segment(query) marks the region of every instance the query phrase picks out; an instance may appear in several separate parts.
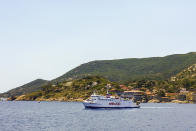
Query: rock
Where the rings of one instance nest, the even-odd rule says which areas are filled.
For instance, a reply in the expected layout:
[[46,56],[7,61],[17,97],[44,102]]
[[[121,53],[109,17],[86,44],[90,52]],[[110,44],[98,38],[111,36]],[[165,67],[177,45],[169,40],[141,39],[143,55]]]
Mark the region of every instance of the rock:
[[70,86],[74,83],[72,81],[70,82],[65,83],[65,86]]
[[152,100],[147,101],[150,103],[160,103],[160,100],[156,99],[152,99]]
[[21,101],[26,100],[26,96],[24,95],[22,95],[18,97],[14,100],[17,101]]
[[77,102],[83,102],[84,100],[80,98],[74,100]]
[[175,103],[183,104],[188,103],[190,102],[187,101],[182,101],[178,100],[174,100],[170,102]]

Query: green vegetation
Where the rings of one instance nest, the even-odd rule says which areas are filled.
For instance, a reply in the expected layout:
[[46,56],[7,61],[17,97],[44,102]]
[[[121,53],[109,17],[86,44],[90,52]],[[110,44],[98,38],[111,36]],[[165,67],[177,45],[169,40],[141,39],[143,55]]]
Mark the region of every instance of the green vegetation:
[[48,83],[48,81],[40,79],[38,79],[36,80],[31,82],[20,87],[15,88],[11,90],[10,90],[7,92],[0,94],[0,97],[11,97],[18,96],[29,93],[36,91],[41,89],[41,85],[42,86]]
[[168,79],[172,76],[176,75],[177,74],[186,68],[196,63],[196,53],[190,53],[186,54],[182,54],[172,55],[164,57],[158,57],[146,58],[138,59],[134,58],[132,59],[110,60],[98,61],[94,61],[84,64],[72,70],[58,78],[53,81],[63,81],[69,79],[81,78],[89,75],[96,76],[94,75],[102,76],[112,81],[124,82],[128,80],[163,80]]
[[106,94],[106,86],[107,84],[111,84],[112,88],[116,90],[117,91],[122,91],[117,83],[111,82],[106,79],[102,77],[96,76],[91,76],[87,77],[84,77],[86,78],[71,81],[67,81],[61,82],[55,84],[49,83],[48,84],[41,87],[41,90],[31,93],[27,94],[19,99],[20,100],[60,100],[65,101],[81,99],[86,99],[95,91],[100,94]]
[[44,100],[49,101],[53,100],[64,101],[81,101],[88,98],[95,90],[98,94],[106,95],[106,85],[111,85],[110,92],[114,95],[119,92],[122,92],[126,90],[136,89],[142,91],[146,92],[150,92],[157,98],[165,97],[167,92],[168,93],[179,93],[181,89],[186,89],[186,91],[191,91],[196,90],[196,63],[188,68],[179,73],[175,76],[172,77],[168,80],[141,80],[127,81],[127,82],[123,84],[128,88],[124,89],[120,84],[116,82],[112,82],[108,80],[105,78],[97,76],[88,76],[84,78],[68,81],[58,82],[55,84],[50,82],[50,83],[41,87],[41,90],[31,93],[25,95],[15,99],[20,100]]
[[164,97],[165,95],[165,93],[179,93],[181,89],[186,89],[186,91],[195,91],[196,89],[196,64],[195,64],[185,69],[181,72],[167,80],[144,80],[130,81],[126,82],[127,87],[128,86],[131,86],[132,88],[137,89],[144,91],[148,90],[149,91],[154,92],[159,96]]

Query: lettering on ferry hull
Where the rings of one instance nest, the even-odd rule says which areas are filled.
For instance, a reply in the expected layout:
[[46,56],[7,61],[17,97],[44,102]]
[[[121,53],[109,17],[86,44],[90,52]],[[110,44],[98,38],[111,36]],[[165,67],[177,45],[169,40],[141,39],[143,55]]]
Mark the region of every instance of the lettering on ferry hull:
[[120,105],[120,103],[119,103],[111,102],[113,103],[109,103],[109,105]]

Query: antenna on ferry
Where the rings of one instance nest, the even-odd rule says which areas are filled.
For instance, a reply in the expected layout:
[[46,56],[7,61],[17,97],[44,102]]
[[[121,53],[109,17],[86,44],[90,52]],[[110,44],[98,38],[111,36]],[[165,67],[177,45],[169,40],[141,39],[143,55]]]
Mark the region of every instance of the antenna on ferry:
[[94,95],[96,95],[96,91],[94,89],[93,94]]
[[107,86],[107,96],[109,93],[109,88],[112,86],[109,84],[107,84],[106,88]]

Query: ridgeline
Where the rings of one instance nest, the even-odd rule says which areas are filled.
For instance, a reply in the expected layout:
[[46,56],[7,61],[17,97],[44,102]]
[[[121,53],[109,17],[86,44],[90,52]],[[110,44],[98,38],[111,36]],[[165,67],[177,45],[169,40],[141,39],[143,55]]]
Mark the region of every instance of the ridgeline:
[[196,53],[192,52],[191,53],[185,54],[181,54],[171,55],[164,57],[141,58],[140,59],[136,58],[113,60],[94,61],[84,64],[83,64],[72,70],[54,80],[55,81],[63,81],[68,79],[83,78],[83,77],[92,75],[93,76],[102,76],[112,81],[123,82],[131,80],[163,80],[168,79],[172,76],[176,75],[184,69],[196,63]]

